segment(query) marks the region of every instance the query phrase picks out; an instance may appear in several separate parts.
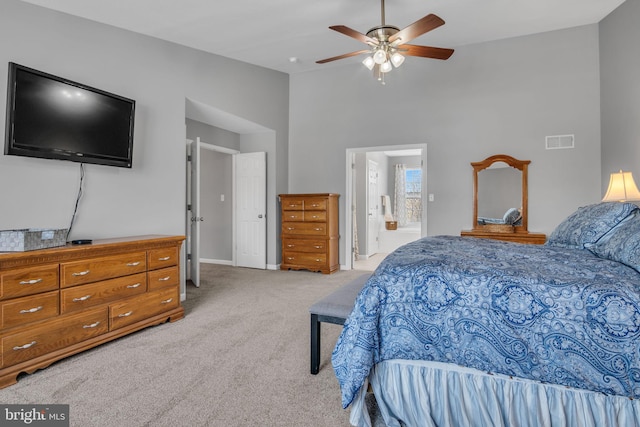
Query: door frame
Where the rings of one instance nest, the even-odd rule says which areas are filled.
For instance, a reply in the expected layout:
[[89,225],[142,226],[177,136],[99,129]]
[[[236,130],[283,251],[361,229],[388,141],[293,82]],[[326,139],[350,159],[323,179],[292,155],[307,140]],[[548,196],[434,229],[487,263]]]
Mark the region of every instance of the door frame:
[[[185,218],[187,218],[185,229],[185,235],[186,237],[184,246],[185,250],[184,263],[185,277],[187,281],[190,279],[190,270],[188,257],[192,254],[192,250],[190,246],[193,242],[193,239],[191,235],[191,225],[189,212],[189,204],[187,198],[185,205]],[[200,148],[221,153],[234,155],[240,153],[240,151],[204,142],[198,137]],[[191,185],[191,176],[189,163],[191,162],[191,158],[187,157],[187,176],[186,191],[189,196],[192,183]],[[186,145],[192,147],[194,141],[191,139],[186,139]],[[235,187],[232,186],[232,200],[235,200]],[[235,226],[235,217],[232,220],[232,226]],[[235,241],[231,244],[235,246]],[[201,238],[197,235],[197,239]]]
[[353,269],[353,208],[355,193],[354,171],[355,167],[355,153],[361,153],[387,151],[395,151],[409,149],[422,149],[421,162],[423,170],[422,179],[421,193],[423,200],[423,213],[421,223],[421,237],[427,236],[427,212],[428,202],[425,196],[427,193],[427,159],[427,143],[421,143],[419,144],[391,145],[354,148],[346,148],[346,175],[345,198],[345,212],[344,216],[345,220],[344,244],[345,262],[344,269],[350,270]]

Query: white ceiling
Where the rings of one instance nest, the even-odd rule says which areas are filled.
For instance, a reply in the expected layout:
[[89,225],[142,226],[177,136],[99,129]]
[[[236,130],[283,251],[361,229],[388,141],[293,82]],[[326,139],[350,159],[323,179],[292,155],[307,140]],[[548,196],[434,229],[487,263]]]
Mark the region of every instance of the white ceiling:
[[[345,25],[363,34],[381,23],[380,0],[92,0],[22,0],[27,2],[224,56],[290,74],[317,69],[354,63],[364,58],[358,56],[318,66],[314,61],[366,48],[364,44],[329,29],[331,25]],[[452,48],[475,43],[597,23],[625,0],[386,0],[386,24],[403,28],[432,12],[446,21],[445,25],[415,39],[412,44]],[[406,61],[432,61],[432,59],[411,58]],[[289,58],[298,58],[295,63]]]

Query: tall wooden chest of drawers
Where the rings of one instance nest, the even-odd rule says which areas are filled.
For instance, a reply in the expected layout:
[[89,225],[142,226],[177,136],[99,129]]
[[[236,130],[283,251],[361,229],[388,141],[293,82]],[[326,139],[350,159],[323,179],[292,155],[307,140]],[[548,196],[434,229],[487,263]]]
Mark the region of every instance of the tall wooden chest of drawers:
[[0,253],[0,388],[14,384],[21,372],[32,373],[38,369],[45,368],[53,362],[152,325],[180,319],[185,315],[180,302],[179,250],[184,236],[139,236],[128,238],[97,240],[87,245],[70,245],[54,248],[24,252]]
[[281,222],[282,260],[281,269],[304,269],[329,274],[339,269],[338,194],[283,194],[279,195],[281,206]]

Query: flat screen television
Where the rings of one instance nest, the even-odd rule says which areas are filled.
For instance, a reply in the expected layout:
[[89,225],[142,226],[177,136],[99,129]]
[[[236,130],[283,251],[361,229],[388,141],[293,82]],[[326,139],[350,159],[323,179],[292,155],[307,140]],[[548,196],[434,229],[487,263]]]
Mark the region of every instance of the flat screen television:
[[5,142],[5,155],[12,155],[65,160],[77,162],[131,168],[134,130],[135,101],[121,96],[10,62],[9,64]]

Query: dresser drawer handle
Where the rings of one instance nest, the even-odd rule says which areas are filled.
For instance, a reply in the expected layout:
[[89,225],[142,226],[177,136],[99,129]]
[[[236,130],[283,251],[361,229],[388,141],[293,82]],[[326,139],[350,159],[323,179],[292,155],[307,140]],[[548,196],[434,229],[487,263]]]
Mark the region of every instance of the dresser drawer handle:
[[320,228],[316,228],[313,230],[317,231],[321,231],[324,229]]
[[173,298],[169,298],[169,299],[161,301],[161,304],[167,304],[173,301]]
[[287,260],[291,261],[296,259],[294,258],[296,257],[287,257]]
[[28,343],[22,346],[17,346],[13,347],[13,350],[16,351],[30,348],[31,347],[37,343],[36,341],[32,341],[31,343]]
[[96,321],[95,323],[88,325],[83,325],[83,328],[87,329],[90,328],[94,328],[98,326],[101,322],[100,321]]
[[164,257],[158,258],[158,261],[166,261],[171,259],[171,256],[168,256]]
[[314,207],[319,207],[319,204],[315,203],[310,206]]
[[20,310],[20,312],[18,313],[22,314],[33,313],[42,310],[43,308],[42,306],[38,306],[30,309],[26,309]]
[[315,219],[319,218],[319,216],[317,215],[313,215],[312,218]]
[[295,227],[287,227],[287,230],[291,231],[295,229]]
[[293,244],[288,244],[287,246],[288,248],[292,248],[296,246]]
[[129,311],[129,312],[119,314],[118,317],[121,318],[131,316],[129,315],[133,314],[133,311]]
[[74,302],[79,302],[88,300],[91,296],[90,294],[82,297],[74,298],[71,300]]
[[84,276],[88,274],[89,274],[90,270],[84,270],[86,271],[76,272],[72,273],[72,276]]
[[132,289],[138,288],[140,285],[141,287],[141,283],[137,283],[132,285],[127,285],[127,288]]
[[321,249],[324,247],[321,245],[315,245],[314,247],[317,249]]
[[171,276],[165,276],[167,277],[159,278],[158,281],[167,281],[171,279]]
[[321,259],[316,259],[316,262],[321,262]]
[[36,284],[42,282],[43,279],[41,278],[37,279],[33,279],[31,280],[21,281],[18,283],[21,285],[27,285]]
[[140,265],[140,262],[129,262],[131,263],[128,263],[125,265],[131,267]]

